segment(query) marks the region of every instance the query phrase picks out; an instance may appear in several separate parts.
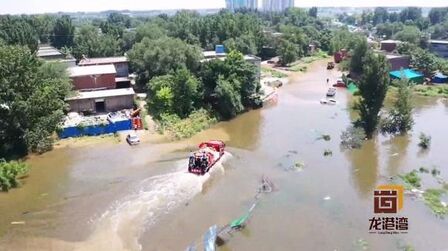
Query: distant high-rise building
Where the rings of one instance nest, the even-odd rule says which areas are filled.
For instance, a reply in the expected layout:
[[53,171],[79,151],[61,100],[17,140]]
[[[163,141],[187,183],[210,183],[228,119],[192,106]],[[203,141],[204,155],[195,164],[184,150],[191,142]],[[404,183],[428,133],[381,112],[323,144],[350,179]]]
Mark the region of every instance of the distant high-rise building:
[[263,0],[262,4],[262,8],[264,11],[271,12],[280,12],[286,10],[286,9],[294,7],[294,0]]
[[247,9],[254,10],[258,8],[258,0],[226,0],[226,6],[230,11],[234,11],[240,9]]

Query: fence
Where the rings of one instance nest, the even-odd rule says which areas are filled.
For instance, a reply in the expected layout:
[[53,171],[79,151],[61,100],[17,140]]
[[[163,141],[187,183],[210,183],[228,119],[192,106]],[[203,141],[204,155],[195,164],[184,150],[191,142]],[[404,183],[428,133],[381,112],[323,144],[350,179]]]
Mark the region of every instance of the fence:
[[115,133],[119,131],[128,130],[132,128],[132,122],[129,118],[129,120],[117,121],[113,123],[109,122],[108,124],[95,125],[80,127],[81,126],[63,128],[58,134],[60,138],[76,137],[85,136],[91,136],[105,134]]

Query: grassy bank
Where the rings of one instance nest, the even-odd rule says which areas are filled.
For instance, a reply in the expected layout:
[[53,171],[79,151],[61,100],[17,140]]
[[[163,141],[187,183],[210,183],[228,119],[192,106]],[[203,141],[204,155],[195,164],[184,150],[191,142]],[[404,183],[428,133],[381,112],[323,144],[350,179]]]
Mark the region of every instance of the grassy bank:
[[413,89],[414,93],[422,96],[435,97],[448,97],[448,85],[442,84],[444,85],[416,85]]
[[188,138],[201,131],[209,127],[217,122],[217,119],[212,116],[204,109],[200,109],[191,113],[188,118],[182,119],[175,115],[162,115],[160,120],[157,121],[161,133],[165,133],[172,137],[176,139]]
[[307,70],[307,65],[315,61],[327,58],[329,58],[328,54],[327,53],[322,51],[319,51],[310,56],[304,57],[297,61],[291,64],[289,70],[295,72],[306,72]]
[[[448,85],[415,85],[412,89],[414,95],[422,96],[427,97],[443,97],[448,98]],[[388,90],[388,96],[393,97],[395,96],[397,92],[397,88],[393,86],[390,86]]]
[[263,74],[268,75],[275,78],[284,78],[288,77],[288,75],[279,71],[273,70],[275,69],[266,68],[262,68],[261,70]]

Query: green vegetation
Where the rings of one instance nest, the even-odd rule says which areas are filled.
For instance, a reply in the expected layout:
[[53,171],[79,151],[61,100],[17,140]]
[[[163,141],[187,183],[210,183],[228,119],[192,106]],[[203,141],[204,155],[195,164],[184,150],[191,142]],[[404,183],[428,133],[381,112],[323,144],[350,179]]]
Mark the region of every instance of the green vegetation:
[[390,80],[388,74],[390,66],[384,55],[376,55],[371,52],[368,52],[363,60],[364,64],[362,76],[358,84],[360,99],[355,104],[354,108],[359,112],[360,118],[355,123],[355,125],[363,128],[368,138],[371,138],[376,129],[380,119],[379,114],[380,111],[383,106],[383,102],[385,98]]
[[173,114],[162,114],[160,120],[158,120],[160,132],[166,132],[170,135],[177,139],[187,138],[192,136],[198,132],[207,128],[208,128],[218,121],[212,116],[204,109],[200,109],[193,112],[185,119],[180,119],[177,115]]
[[436,176],[440,175],[440,170],[436,169],[438,168],[434,168],[431,170],[431,174],[434,176]]
[[416,85],[413,89],[414,93],[415,93],[422,96],[435,97],[448,97],[448,86],[446,85],[436,85],[432,86],[422,85]]
[[398,86],[398,89],[393,107],[386,118],[382,121],[381,130],[383,133],[396,134],[404,134],[411,130],[414,123],[412,116],[413,105],[411,100],[412,96],[411,88],[409,80],[405,79],[395,81],[394,86]]
[[418,145],[419,146],[423,149],[428,149],[431,143],[431,136],[427,135],[423,133],[422,134],[421,132],[419,137],[420,141]]
[[276,78],[284,78],[288,77],[288,75],[279,71],[277,71],[273,69],[266,68],[262,68],[262,72],[266,74],[268,74],[273,77]]
[[19,186],[20,186],[20,180],[18,180],[27,174],[29,169],[28,165],[22,162],[13,161],[7,162],[3,160],[0,160],[0,189],[5,192],[9,191],[11,188],[15,188]]
[[307,65],[315,61],[322,59],[328,58],[328,56],[325,52],[321,51],[320,51],[318,52],[317,52],[312,55],[304,57],[297,61],[293,62],[290,66],[289,70],[293,71],[294,72],[306,72],[307,70]]
[[446,194],[448,192],[442,189],[428,189],[423,193],[423,197],[425,201],[425,204],[432,210],[434,214],[438,216],[443,217],[448,214],[448,208],[446,205],[442,204],[441,199],[442,195]]
[[73,46],[74,34],[75,28],[72,23],[70,16],[66,15],[64,15],[57,19],[54,25],[52,37],[51,35],[51,44],[57,48],[68,47],[69,47]]
[[407,187],[408,191],[409,190],[413,188],[420,188],[421,186],[421,179],[418,175],[418,172],[415,170],[412,171],[404,175],[399,175],[399,176],[404,182]]
[[71,88],[71,84],[63,66],[49,63],[43,64],[28,48],[19,46],[0,46],[0,105],[0,116],[2,119],[0,123],[0,158],[9,158],[25,154],[29,151],[38,152],[42,152],[51,149],[53,140],[52,135],[57,128],[64,115],[64,110],[66,106],[64,99]]
[[342,132],[341,137],[341,146],[346,149],[354,149],[361,148],[362,144],[366,137],[366,135],[363,129],[358,127],[350,126],[346,129],[346,130]]

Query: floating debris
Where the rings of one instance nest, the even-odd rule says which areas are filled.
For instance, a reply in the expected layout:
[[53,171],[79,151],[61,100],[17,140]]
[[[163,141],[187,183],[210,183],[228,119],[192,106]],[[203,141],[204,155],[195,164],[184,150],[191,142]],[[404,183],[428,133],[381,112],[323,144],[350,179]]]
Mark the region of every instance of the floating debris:
[[446,194],[447,193],[445,190],[441,189],[428,189],[423,193],[423,197],[425,201],[425,203],[433,212],[436,216],[439,216],[443,218],[444,216],[448,214],[448,207],[446,207],[446,202],[444,206],[441,200],[442,195]]
[[333,152],[331,150],[327,149],[326,149],[323,154],[325,157],[330,156],[332,156]]
[[[218,230],[218,225],[211,226],[208,230],[204,235],[203,242],[204,247],[204,251],[216,251],[216,245],[222,245],[231,237],[233,232],[238,231],[244,228],[247,224],[251,216],[259,201],[261,194],[265,193],[269,193],[274,191],[274,185],[266,176],[262,176],[260,185],[254,197],[255,199],[251,206],[244,215],[232,221]],[[187,247],[186,251],[196,251],[198,246],[194,243]]]
[[433,176],[437,176],[440,175],[440,170],[436,169],[438,168],[433,168],[431,172],[431,173]]
[[359,239],[355,242],[355,246],[359,247],[360,248],[362,249],[360,250],[368,250],[369,248],[368,242],[365,240],[361,238]]
[[390,156],[394,157],[399,155],[399,153],[394,153],[390,155]]
[[326,200],[331,200],[331,197],[329,196],[327,196],[322,199],[325,200],[328,201]]
[[303,171],[303,170],[305,167],[305,163],[298,161],[290,168],[293,170],[298,172]]
[[419,170],[420,173],[429,173],[429,170],[428,169],[424,167],[420,167]]
[[407,186],[407,189],[410,190],[413,188],[417,188],[421,187],[421,179],[418,175],[416,170],[414,170],[404,175],[399,175],[400,178],[404,181]]
[[331,140],[331,136],[327,134],[322,134],[321,136],[316,139],[318,140],[322,139],[326,141],[330,141]]
[[15,221],[11,222],[11,225],[25,225],[26,224],[25,221]]

